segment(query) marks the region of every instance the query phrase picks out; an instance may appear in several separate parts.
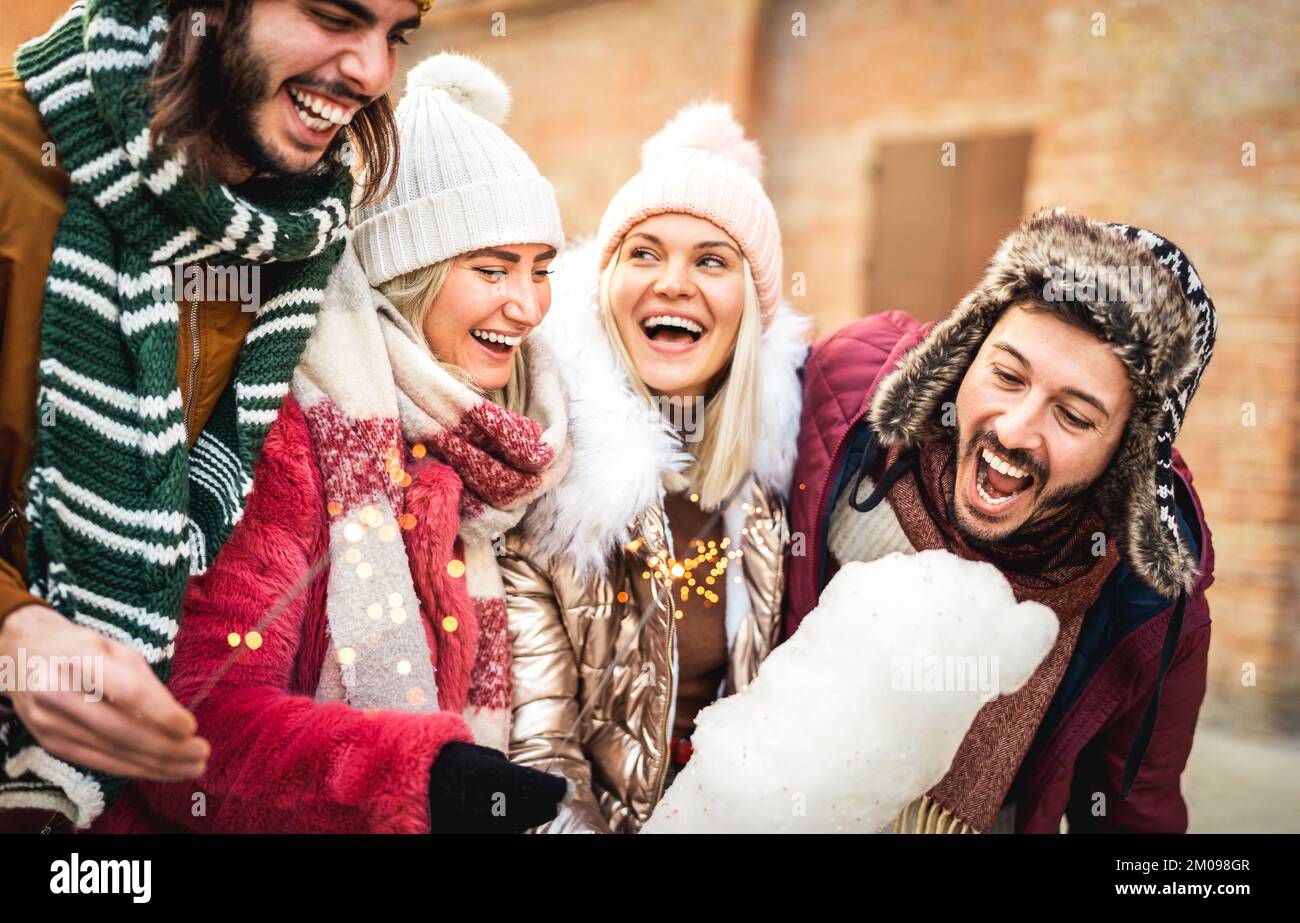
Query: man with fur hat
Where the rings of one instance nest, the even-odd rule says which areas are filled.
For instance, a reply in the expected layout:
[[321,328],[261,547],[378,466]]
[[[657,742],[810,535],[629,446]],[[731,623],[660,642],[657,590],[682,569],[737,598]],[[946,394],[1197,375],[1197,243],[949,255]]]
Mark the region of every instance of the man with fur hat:
[[858,320],[816,344],[808,361],[791,522],[794,535],[788,570],[785,631],[794,632],[840,564],[935,548],[998,566],[1018,597],[1049,605],[1061,620],[1057,642],[1024,688],[983,706],[943,780],[899,815],[893,829],[908,832],[1056,832],[1064,815],[1072,832],[1182,832],[1188,819],[1179,786],[1205,688],[1213,550],[1190,473],[1171,446],[1214,347],[1214,308],[1190,262],[1175,245],[1144,229],[1096,222],[1060,210],[1035,213],[1002,243],[982,280],[946,319],[931,326],[895,311]]

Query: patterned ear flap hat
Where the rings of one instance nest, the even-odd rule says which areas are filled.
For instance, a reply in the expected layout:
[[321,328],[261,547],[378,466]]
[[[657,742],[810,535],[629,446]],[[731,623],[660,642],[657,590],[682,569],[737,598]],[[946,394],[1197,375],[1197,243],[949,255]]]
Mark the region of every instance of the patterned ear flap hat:
[[1197,562],[1178,534],[1171,449],[1213,350],[1217,325],[1214,306],[1191,263],[1177,246],[1150,231],[1125,225],[1094,221],[1057,209],[1036,212],[1000,244],[983,278],[945,321],[939,322],[878,387],[869,415],[883,445],[908,445],[953,435],[940,421],[983,341],[1007,306],[1026,300],[1066,317],[1084,316],[1095,333],[1110,344],[1128,371],[1135,401],[1118,452],[1099,484],[1098,497],[1111,528],[1122,528],[1118,543],[1140,580],[1170,599],[1190,591],[1198,574]]
[[[167,0],[164,4],[166,11],[169,15],[187,8],[213,5],[212,0]],[[418,13],[421,18],[432,9],[434,0],[414,0]]]

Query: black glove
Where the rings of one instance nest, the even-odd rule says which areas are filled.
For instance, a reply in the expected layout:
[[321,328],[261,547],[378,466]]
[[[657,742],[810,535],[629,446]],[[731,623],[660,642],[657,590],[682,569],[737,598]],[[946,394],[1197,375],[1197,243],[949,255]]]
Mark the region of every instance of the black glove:
[[553,819],[567,791],[567,781],[560,776],[513,764],[498,750],[453,741],[443,747],[430,769],[429,804],[432,833],[519,833]]

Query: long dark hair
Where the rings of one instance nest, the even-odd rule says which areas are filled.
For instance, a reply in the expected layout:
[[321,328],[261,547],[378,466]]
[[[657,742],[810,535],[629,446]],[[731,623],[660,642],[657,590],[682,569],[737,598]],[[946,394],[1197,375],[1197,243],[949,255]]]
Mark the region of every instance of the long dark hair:
[[[247,22],[252,0],[219,0],[209,3],[176,5],[148,84],[151,102],[150,137],[155,156],[184,155],[191,177],[201,184],[209,178],[228,149],[218,140],[227,132],[229,111],[252,103],[244,89],[223,84],[223,62],[239,52],[236,46],[242,28]],[[359,204],[369,204],[384,198],[394,182],[398,143],[393,103],[385,93],[358,110],[324,156],[328,157],[345,142],[351,142],[360,188]],[[204,8],[203,34],[194,35],[191,18],[198,6]],[[240,74],[233,78],[256,81],[256,75]]]

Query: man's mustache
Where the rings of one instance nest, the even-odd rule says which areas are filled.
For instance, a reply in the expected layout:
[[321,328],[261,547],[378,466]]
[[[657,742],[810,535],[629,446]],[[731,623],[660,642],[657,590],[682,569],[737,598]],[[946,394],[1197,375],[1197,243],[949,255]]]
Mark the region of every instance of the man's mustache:
[[1028,472],[1033,476],[1035,485],[1041,490],[1048,480],[1049,472],[1026,451],[1009,449],[1002,445],[992,430],[982,429],[976,431],[970,438],[968,447],[965,453],[967,457],[973,456],[981,447],[986,447],[1016,467]]
[[356,102],[363,108],[379,97],[370,97],[356,94],[339,82],[323,80],[318,78],[303,77],[291,79],[285,82],[306,89],[312,89],[339,100],[348,100]]

